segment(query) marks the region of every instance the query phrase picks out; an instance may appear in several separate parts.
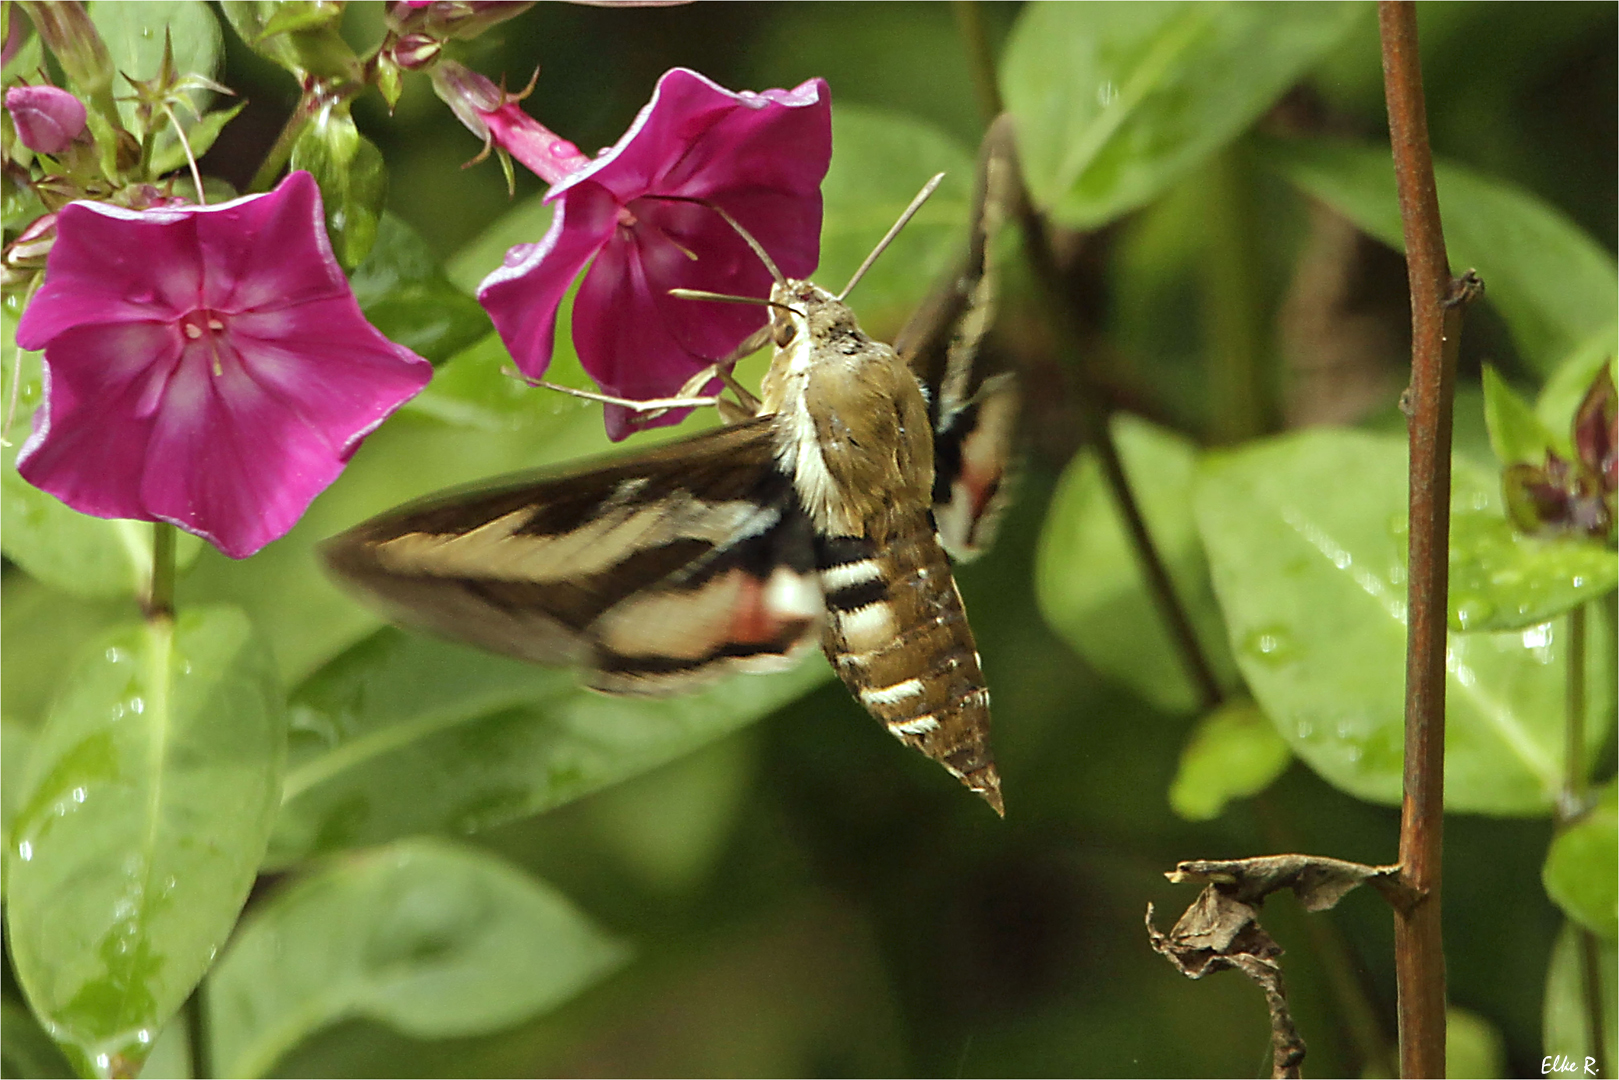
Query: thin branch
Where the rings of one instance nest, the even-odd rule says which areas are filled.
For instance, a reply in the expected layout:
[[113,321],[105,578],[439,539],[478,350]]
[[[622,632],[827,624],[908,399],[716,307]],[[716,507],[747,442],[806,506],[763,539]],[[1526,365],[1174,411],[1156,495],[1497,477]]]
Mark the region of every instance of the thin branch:
[[975,94],[986,125],[994,121],[1004,108],[999,91],[993,53],[984,24],[981,4],[976,0],[956,0],[952,5],[956,18],[957,28],[966,49],[968,62],[973,80]]
[[1407,652],[1403,806],[1399,854],[1403,880],[1419,899],[1413,905],[1395,907],[1395,939],[1401,1067],[1403,1077],[1443,1077],[1445,1069],[1445,974],[1440,919],[1450,477],[1455,364],[1462,308],[1480,288],[1476,278],[1454,283],[1448,268],[1427,129],[1414,4],[1407,0],[1379,0],[1379,16],[1386,98],[1405,244],[1412,311],[1412,377],[1406,400],[1410,451]]
[[1063,280],[1045,219],[1033,206],[1024,188],[1019,201],[1019,216],[1025,239],[1024,247],[1038,291],[1052,325],[1054,340],[1077,384],[1074,395],[1083,435],[1097,456],[1106,483],[1123,521],[1152,597],[1186,673],[1206,712],[1215,708],[1224,701],[1224,694],[1144,519],[1130,484],[1099,397],[1090,383],[1083,358],[1074,355],[1074,343],[1083,337],[1078,317],[1057,283]]

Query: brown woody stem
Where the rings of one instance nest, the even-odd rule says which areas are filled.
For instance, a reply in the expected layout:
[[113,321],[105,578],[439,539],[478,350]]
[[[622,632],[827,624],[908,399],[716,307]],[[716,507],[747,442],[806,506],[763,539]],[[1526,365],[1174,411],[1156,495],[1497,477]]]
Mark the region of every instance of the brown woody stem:
[[1452,282],[1446,255],[1427,128],[1414,4],[1407,0],[1381,0],[1378,5],[1386,99],[1405,244],[1412,311],[1412,375],[1406,403],[1409,420],[1409,566],[1403,799],[1399,854],[1402,876],[1417,900],[1395,908],[1395,951],[1402,1077],[1444,1077],[1446,1056],[1446,984],[1441,932],[1441,877],[1450,477],[1455,364],[1462,306],[1477,291],[1477,281]]

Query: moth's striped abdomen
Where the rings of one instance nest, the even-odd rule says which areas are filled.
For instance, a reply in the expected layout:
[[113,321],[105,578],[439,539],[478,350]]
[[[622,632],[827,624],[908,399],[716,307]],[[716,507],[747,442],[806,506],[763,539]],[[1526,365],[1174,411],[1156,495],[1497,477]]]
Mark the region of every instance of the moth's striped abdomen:
[[996,768],[988,743],[989,699],[975,642],[948,562],[927,515],[920,514],[879,549],[868,537],[823,538],[818,543],[818,557],[827,618],[822,644],[835,669],[856,698],[900,740],[931,757],[1004,814]]

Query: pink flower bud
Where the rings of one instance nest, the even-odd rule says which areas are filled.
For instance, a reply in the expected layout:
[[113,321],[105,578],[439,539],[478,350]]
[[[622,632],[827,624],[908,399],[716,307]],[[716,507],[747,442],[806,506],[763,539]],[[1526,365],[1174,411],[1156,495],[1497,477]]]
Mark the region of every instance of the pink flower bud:
[[391,49],[393,60],[401,68],[407,70],[419,70],[436,60],[442,50],[442,43],[425,34],[413,33],[401,36]]
[[5,105],[12,118],[20,141],[29,148],[43,154],[58,155],[67,149],[86,126],[86,107],[73,94],[54,86],[16,86],[6,91]]

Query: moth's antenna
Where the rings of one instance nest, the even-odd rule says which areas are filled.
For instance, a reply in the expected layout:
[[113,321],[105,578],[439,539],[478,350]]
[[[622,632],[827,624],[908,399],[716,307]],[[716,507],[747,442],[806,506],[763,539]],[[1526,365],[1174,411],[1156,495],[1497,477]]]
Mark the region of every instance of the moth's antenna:
[[[785,282],[784,276],[759,242],[730,214],[722,207],[708,200],[675,196],[651,196],[668,201],[685,202],[703,206],[713,211],[731,226],[756,254],[778,284]],[[706,297],[713,300],[718,297]]]
[[844,288],[835,298],[842,302],[886,248],[915,215],[943,179],[945,174],[941,172],[930,179],[882,239],[874,248],[855,272]]

